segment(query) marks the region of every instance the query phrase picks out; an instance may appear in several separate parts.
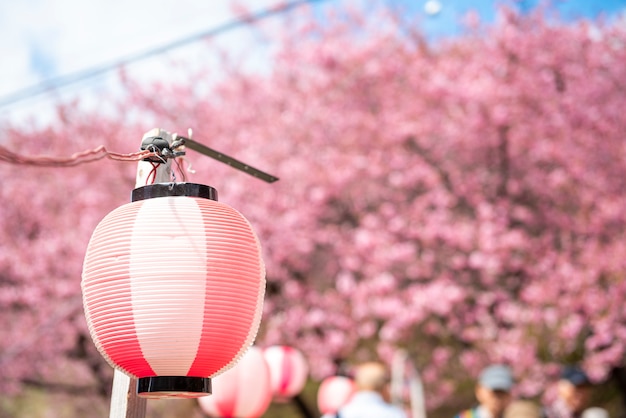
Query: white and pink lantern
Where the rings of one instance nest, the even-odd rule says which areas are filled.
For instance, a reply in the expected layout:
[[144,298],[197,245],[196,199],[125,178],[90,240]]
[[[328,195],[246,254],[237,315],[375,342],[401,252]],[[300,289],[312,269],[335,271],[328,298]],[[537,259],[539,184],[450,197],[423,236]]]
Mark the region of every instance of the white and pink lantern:
[[276,401],[285,401],[301,392],[307,380],[309,370],[307,361],[301,351],[292,347],[281,345],[267,347],[264,351],[264,356],[268,364],[270,371],[272,391]]
[[349,401],[352,396],[356,391],[356,387],[353,380],[344,376],[331,376],[324,379],[320,384],[317,395],[317,403],[319,411],[323,414],[334,414]]
[[198,398],[198,402],[203,412],[211,417],[224,418],[257,418],[263,415],[271,403],[272,397],[269,368],[265,360],[261,349],[253,346],[248,351],[236,365],[213,379],[214,386],[213,395]]
[[265,285],[265,271],[258,239],[247,220],[233,208],[217,201],[217,192],[213,187],[192,183],[158,183],[135,189],[132,193],[132,201],[112,211],[97,226],[88,245],[83,267],[82,282],[84,308],[91,336],[100,353],[115,368],[137,379],[137,395],[148,398],[203,396],[211,392],[211,378],[232,367],[253,343],[260,323]]

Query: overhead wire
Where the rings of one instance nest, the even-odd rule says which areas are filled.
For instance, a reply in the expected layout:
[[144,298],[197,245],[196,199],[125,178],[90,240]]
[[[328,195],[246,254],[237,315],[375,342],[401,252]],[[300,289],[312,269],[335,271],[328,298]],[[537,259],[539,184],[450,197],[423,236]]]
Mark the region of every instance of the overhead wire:
[[16,91],[0,98],[0,107],[4,107],[41,94],[104,74],[118,68],[165,52],[200,40],[214,37],[230,30],[280,14],[284,13],[300,6],[326,0],[298,0],[279,4],[250,15],[243,16],[209,29],[175,41],[116,60],[110,63],[84,70],[78,72],[49,79],[42,82]]
[[13,164],[46,167],[69,167],[102,159],[107,158],[118,161],[137,161],[159,155],[155,152],[150,150],[145,150],[133,153],[120,153],[108,151],[103,145],[93,149],[75,153],[68,157],[34,156],[25,156],[14,152],[5,147],[0,145],[0,161]]

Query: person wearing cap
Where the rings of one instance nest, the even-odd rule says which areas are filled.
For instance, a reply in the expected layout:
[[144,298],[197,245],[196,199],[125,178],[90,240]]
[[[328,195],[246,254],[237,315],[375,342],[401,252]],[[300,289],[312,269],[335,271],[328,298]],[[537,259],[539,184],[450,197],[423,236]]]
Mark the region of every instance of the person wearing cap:
[[555,402],[545,408],[545,414],[547,418],[580,418],[585,409],[590,401],[592,384],[586,373],[580,367],[574,366],[566,366],[562,369],[557,389],[558,396]]
[[475,389],[475,395],[479,405],[473,408],[465,410],[457,414],[455,418],[502,418],[504,411],[511,401],[511,392],[514,382],[511,370],[507,365],[496,364],[485,368],[480,374]]

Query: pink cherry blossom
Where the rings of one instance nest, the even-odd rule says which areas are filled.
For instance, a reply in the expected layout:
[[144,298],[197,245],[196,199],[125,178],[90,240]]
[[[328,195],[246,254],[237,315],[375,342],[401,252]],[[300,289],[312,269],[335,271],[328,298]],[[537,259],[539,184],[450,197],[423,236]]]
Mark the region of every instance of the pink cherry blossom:
[[[77,103],[60,105],[57,119],[48,126],[1,124],[2,145],[25,155],[66,155],[103,144],[119,152],[134,152],[150,123],[181,134],[192,126],[197,140],[281,178],[270,185],[189,150],[185,157],[196,173],[185,173],[188,181],[209,184],[219,190],[220,200],[238,209],[258,232],[266,262],[268,287],[258,344],[296,346],[307,356],[315,380],[333,374],[338,364],[378,355],[389,361],[398,347],[408,351],[423,374],[430,408],[435,408],[490,361],[510,361],[520,382],[519,392],[531,397],[547,391],[559,362],[577,357],[597,381],[608,378],[613,367],[623,367],[626,335],[626,243],[622,237],[626,225],[625,108],[626,31],[608,23],[598,24],[592,37],[587,24],[549,24],[539,16],[502,12],[498,25],[435,45],[407,35],[387,13],[330,19],[320,26],[313,17],[295,22],[277,35],[271,70],[249,74],[226,62],[224,78],[216,79],[214,69],[201,69],[186,82],[148,86],[125,75],[127,95],[123,100],[102,99],[117,108],[116,114],[82,110]],[[101,161],[72,168],[29,167],[3,163],[0,269],[2,389],[14,392],[35,381],[51,385],[58,373],[102,393],[110,390],[110,373],[89,341],[80,301],[80,277],[85,248],[93,228],[108,212],[128,201],[135,174],[135,164]]]

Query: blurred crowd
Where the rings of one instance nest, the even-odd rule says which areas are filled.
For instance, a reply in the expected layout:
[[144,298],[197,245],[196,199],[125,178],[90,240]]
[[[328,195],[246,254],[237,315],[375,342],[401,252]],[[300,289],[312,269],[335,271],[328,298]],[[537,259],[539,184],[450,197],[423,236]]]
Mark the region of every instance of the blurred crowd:
[[[507,365],[495,364],[487,367],[481,372],[476,381],[474,390],[476,405],[459,412],[453,418],[609,418],[608,410],[590,405],[593,385],[587,374],[578,366],[563,366],[557,384],[557,395],[555,401],[543,405],[535,401],[526,399],[517,399],[513,396],[515,381],[512,371]],[[360,365],[355,369],[354,380],[356,391],[349,401],[335,412],[326,414],[321,418],[408,418],[407,412],[391,403],[389,397],[389,374],[385,366],[377,362],[368,362]]]
[[586,373],[579,366],[564,366],[561,371],[557,389],[557,397],[553,402],[546,405],[541,405],[530,400],[513,399],[512,392],[514,384],[513,374],[508,366],[496,364],[485,368],[481,373],[476,383],[475,390],[475,396],[478,403],[475,407],[460,412],[455,418],[608,418],[608,412],[602,408],[590,406],[590,402],[593,385]]

